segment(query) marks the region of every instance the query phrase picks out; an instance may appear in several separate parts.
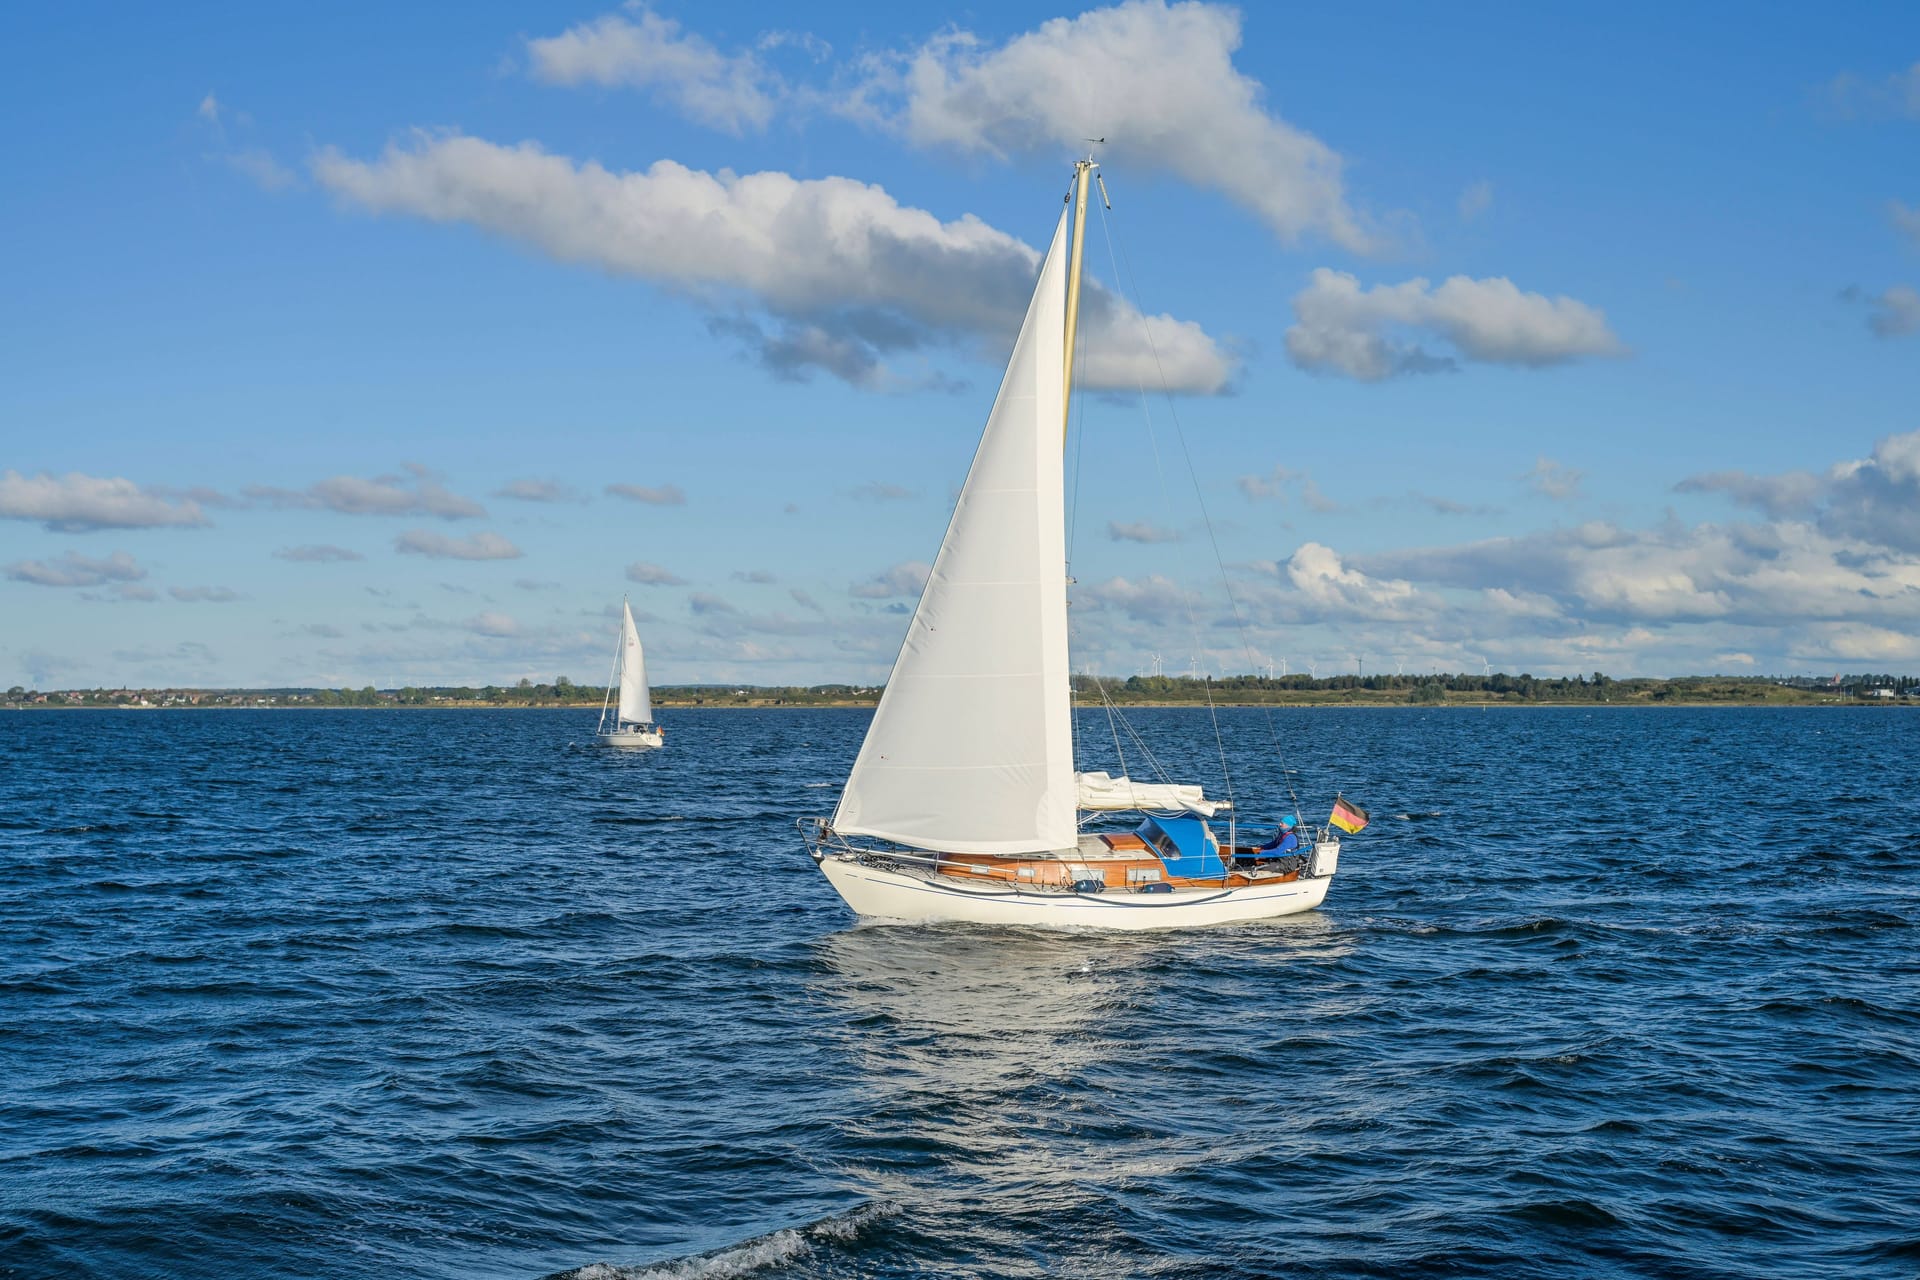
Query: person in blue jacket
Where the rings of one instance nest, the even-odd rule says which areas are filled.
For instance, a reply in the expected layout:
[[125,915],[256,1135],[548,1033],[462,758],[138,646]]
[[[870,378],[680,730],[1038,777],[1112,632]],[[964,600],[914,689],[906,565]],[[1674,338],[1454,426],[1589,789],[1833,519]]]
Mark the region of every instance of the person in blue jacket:
[[1256,848],[1255,853],[1282,856],[1298,848],[1301,843],[1296,831],[1298,820],[1296,815],[1281,817],[1279,828],[1271,841]]

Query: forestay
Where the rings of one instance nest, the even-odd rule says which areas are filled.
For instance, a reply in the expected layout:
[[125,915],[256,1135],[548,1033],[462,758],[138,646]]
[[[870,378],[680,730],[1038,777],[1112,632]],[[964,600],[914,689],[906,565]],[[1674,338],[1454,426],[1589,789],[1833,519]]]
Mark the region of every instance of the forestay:
[[832,823],[838,832],[876,837],[934,851],[1016,854],[1071,848],[1077,831],[1070,727],[1062,454],[1066,218],[1062,214],[1004,378],[936,560]]
[[650,693],[645,670],[644,657],[630,605],[623,603],[623,627],[620,660],[620,687],[618,721],[648,724],[652,722]]

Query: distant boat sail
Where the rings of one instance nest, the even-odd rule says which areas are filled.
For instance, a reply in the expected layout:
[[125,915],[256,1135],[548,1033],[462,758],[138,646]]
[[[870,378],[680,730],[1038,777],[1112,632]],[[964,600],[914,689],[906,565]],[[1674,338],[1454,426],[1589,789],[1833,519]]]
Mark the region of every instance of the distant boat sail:
[[[615,658],[615,663],[595,740],[598,745],[633,748],[658,748],[664,744],[663,730],[654,724],[650,692],[646,676],[644,656],[630,604],[623,599],[623,621]],[[608,722],[608,710],[613,711],[611,728]],[[616,685],[618,691],[617,704],[613,701]]]
[[[1076,164],[1077,199],[1058,223],[981,441],[902,647],[832,818],[801,821],[810,852],[835,890],[860,915],[897,919],[1160,928],[1250,920],[1309,910],[1322,903],[1338,862],[1339,838],[1326,828],[1308,834],[1295,816],[1281,819],[1270,841],[1239,846],[1233,824],[1224,846],[1206,819],[1230,804],[1205,800],[1198,785],[1075,773],[1071,716],[1062,434],[1070,392],[1088,181],[1094,164]],[[1083,814],[1136,811],[1138,825],[1109,832],[1082,831]]]

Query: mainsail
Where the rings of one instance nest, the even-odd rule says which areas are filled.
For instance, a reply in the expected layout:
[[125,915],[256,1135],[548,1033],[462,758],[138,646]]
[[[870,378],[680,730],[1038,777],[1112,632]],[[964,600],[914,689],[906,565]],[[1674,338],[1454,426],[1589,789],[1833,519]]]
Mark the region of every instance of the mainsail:
[[620,689],[618,713],[618,721],[646,724],[652,723],[652,708],[642,649],[629,603],[623,603],[623,627],[620,657]]
[[1076,843],[1076,784],[1072,760],[1065,567],[1063,465],[1066,216],[1063,212],[971,469],[894,667],[832,822],[837,832],[877,837],[932,851],[1016,854],[1069,849]]

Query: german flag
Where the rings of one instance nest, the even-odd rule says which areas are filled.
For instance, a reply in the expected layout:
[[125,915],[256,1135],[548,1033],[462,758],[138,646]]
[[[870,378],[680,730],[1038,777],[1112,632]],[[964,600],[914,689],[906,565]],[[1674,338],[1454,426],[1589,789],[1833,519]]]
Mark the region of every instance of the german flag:
[[1357,833],[1369,824],[1369,816],[1366,810],[1356,803],[1347,800],[1342,796],[1337,796],[1328,822],[1350,833]]

